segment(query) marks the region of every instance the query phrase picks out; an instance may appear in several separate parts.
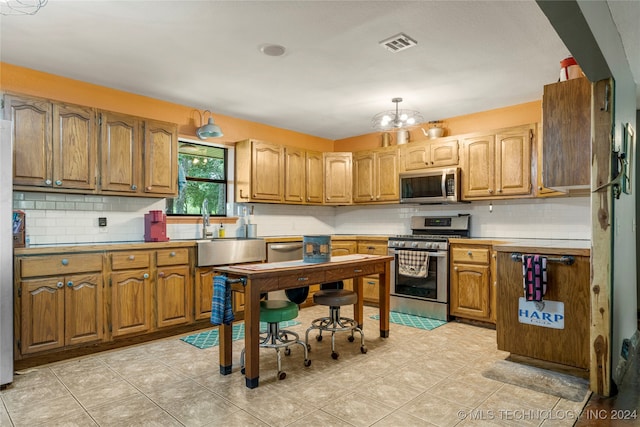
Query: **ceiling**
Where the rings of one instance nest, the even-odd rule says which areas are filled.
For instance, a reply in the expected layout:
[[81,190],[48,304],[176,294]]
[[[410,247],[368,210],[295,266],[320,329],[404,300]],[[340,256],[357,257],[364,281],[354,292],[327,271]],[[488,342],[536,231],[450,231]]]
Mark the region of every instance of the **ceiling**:
[[[0,61],[214,112],[334,140],[373,132],[371,119],[378,112],[394,108],[391,98],[403,97],[400,108],[420,110],[425,122],[542,99],[543,86],[559,79],[559,61],[570,54],[533,0],[511,1],[77,1],[52,0],[34,16],[0,16]],[[622,36],[626,51],[635,53],[629,60],[636,82],[640,81],[640,1],[609,1],[609,5]],[[382,48],[378,42],[402,32],[417,41],[417,47],[394,53]],[[279,44],[287,49],[282,57],[267,56],[259,50],[265,44]]]

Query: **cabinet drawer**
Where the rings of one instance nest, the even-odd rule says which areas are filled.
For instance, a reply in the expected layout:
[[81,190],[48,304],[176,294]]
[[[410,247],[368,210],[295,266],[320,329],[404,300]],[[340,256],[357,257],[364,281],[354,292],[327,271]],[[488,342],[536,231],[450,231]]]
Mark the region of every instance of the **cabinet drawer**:
[[111,258],[112,270],[121,270],[143,268],[147,268],[150,266],[150,262],[151,256],[150,252],[124,252],[120,253],[115,253],[111,254]]
[[189,260],[189,254],[187,248],[160,250],[157,251],[157,259],[156,263],[158,266],[175,265],[184,264],[188,264]]
[[382,255],[388,255],[388,250],[387,243],[379,242],[368,242],[358,242],[357,246],[357,250],[359,254]]
[[485,247],[451,247],[451,254],[452,262],[476,263],[489,264],[490,256],[489,249]]
[[327,281],[336,281],[351,278],[358,276],[362,276],[376,273],[376,268],[379,265],[368,264],[360,267],[356,267],[344,268],[327,271],[326,278]]
[[70,254],[68,255],[52,255],[20,258],[20,273],[22,278],[31,277],[58,275],[62,275],[70,273],[93,272],[102,271],[102,264],[103,254]]
[[325,272],[313,272],[309,274],[292,274],[283,276],[279,278],[279,285],[282,289],[282,287],[290,287],[293,285],[306,286],[320,283],[324,282],[325,278]]

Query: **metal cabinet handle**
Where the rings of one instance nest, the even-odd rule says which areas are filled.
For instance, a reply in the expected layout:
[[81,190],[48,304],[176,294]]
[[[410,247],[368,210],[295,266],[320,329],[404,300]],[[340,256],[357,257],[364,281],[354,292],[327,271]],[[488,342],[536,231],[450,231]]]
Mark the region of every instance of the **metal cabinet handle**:
[[62,181],[60,180],[56,180],[55,183],[57,186],[61,186],[62,185]]
[[454,268],[454,271],[458,271],[458,267],[456,265]]
[[488,189],[488,193],[492,194],[493,193],[493,189]]
[[301,277],[296,280],[300,281],[307,281],[310,279],[307,277]]
[[135,256],[133,255],[131,255],[127,258],[130,260],[134,260],[135,258]]
[[164,272],[159,272],[158,275],[160,277],[164,277],[165,276]]
[[62,265],[67,266],[69,263],[68,259],[62,259],[61,262]]
[[72,281],[68,281],[67,284],[68,287],[73,287],[73,283]]
[[170,254],[170,257],[175,257],[176,255],[176,253],[172,251]]
[[146,272],[143,276],[144,279],[148,279],[149,278],[149,274],[147,273]]
[[137,185],[133,184],[131,186],[131,190],[135,190],[133,191],[137,190]]
[[64,285],[63,282],[59,282],[56,284],[57,288],[63,288]]
[[148,186],[147,188],[146,186],[146,191],[152,191],[152,186]]
[[354,272],[356,273],[360,273],[364,270],[360,269],[354,269]]
[[468,251],[467,254],[468,256],[472,256],[472,251]]
[[374,281],[368,281],[367,284],[370,285],[375,285],[376,282]]
[[48,179],[46,181],[45,179],[45,184],[47,185],[51,185],[52,183],[52,181]]

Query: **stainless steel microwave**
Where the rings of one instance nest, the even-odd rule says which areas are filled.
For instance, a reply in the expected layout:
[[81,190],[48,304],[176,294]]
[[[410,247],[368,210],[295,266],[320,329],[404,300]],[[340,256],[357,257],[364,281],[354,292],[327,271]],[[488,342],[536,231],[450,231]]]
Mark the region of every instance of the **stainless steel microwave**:
[[459,168],[449,168],[445,169],[439,169],[402,173],[399,175],[400,183],[400,203],[431,204],[438,204],[455,203],[460,202],[460,173]]

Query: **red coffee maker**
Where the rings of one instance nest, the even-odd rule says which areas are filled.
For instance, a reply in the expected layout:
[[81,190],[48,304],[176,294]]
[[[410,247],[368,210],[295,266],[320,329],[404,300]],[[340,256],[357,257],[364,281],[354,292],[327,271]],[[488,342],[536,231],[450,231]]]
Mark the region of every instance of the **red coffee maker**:
[[166,235],[166,215],[160,210],[153,210],[146,214],[145,215],[145,233],[144,237],[146,242],[155,242],[168,241],[169,239]]

